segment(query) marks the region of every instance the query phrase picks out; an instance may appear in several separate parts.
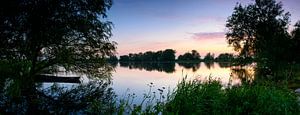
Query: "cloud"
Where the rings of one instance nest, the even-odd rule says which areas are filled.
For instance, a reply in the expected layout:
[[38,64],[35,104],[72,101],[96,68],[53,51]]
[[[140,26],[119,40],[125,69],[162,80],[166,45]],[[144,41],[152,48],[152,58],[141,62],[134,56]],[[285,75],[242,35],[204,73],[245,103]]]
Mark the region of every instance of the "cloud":
[[225,38],[225,33],[223,32],[200,32],[198,33],[192,33],[192,38],[196,40],[205,40],[216,39]]

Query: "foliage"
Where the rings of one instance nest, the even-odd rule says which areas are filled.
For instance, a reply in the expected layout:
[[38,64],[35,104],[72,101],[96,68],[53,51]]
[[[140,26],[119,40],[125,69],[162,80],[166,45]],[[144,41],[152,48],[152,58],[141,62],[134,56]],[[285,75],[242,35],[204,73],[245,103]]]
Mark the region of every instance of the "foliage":
[[299,21],[294,25],[295,27],[291,34],[293,42],[293,46],[294,46],[292,51],[293,55],[294,56],[291,56],[296,58],[296,61],[300,62],[300,21]]
[[88,0],[84,1],[78,0],[38,0],[40,1],[32,0],[5,0],[0,2],[0,59],[3,60],[11,59],[15,61],[27,61],[31,63],[29,68],[31,77],[37,74],[42,70],[53,65],[70,66],[78,66],[72,68],[81,69],[86,61],[87,60],[97,60],[114,53],[116,43],[108,40],[111,36],[112,23],[105,20],[107,10],[112,6],[112,0]]
[[254,86],[248,85],[243,85],[240,87],[234,87],[226,91],[226,99],[225,103],[228,104],[225,106],[226,112],[226,113],[235,114],[296,114],[300,112],[299,109],[300,109],[299,105],[297,101],[297,96],[289,90],[287,89],[282,89],[275,86],[253,85]]
[[176,89],[170,98],[171,98],[169,102],[166,103],[164,112],[162,113],[181,114],[213,114],[222,113],[223,108],[225,104],[224,101],[224,91],[220,88],[222,87],[218,82],[214,81],[202,84],[197,81],[187,81],[183,80],[182,82],[178,84]]
[[210,62],[214,61],[214,54],[208,53],[207,53],[203,59],[204,62]]
[[109,61],[107,62],[117,62],[118,60],[119,59],[115,56],[111,56],[105,60]]
[[215,61],[220,62],[232,62],[234,59],[234,55],[232,54],[227,53],[224,53],[220,54],[217,58],[216,56]]
[[218,81],[211,80],[205,83],[201,83],[198,81],[183,81],[178,84],[177,88],[171,96],[169,101],[165,104],[162,113],[169,114],[296,114],[300,112],[300,107],[297,101],[297,97],[294,93],[287,89],[273,86],[272,85],[266,86],[258,84],[237,86],[230,87],[223,89]]
[[[119,114],[185,114],[233,114],[237,115],[250,114],[294,114],[298,114],[300,111],[300,106],[298,103],[296,94],[285,88],[273,86],[275,85],[271,83],[265,82],[269,85],[257,84],[245,84],[240,86],[222,87],[219,81],[214,80],[210,79],[206,82],[195,81],[188,81],[184,79],[179,83],[174,91],[170,92],[164,97],[164,95],[159,96],[158,98],[154,96],[156,95],[150,94],[152,92],[151,87],[149,93],[145,94],[144,99],[140,105],[139,104],[131,106],[131,103],[134,95],[130,95],[127,99],[121,101],[121,105],[119,105],[117,110]],[[166,98],[166,100],[162,102],[161,97]],[[162,89],[157,89],[161,92],[165,91]],[[145,100],[150,101],[145,104]]]
[[124,61],[122,62],[129,61],[175,61],[175,55],[176,51],[172,49],[167,49],[163,51],[160,51],[162,50],[156,52],[148,51],[144,53],[133,54],[131,53],[128,55],[124,55],[120,56],[119,62],[120,61]]
[[199,53],[195,50],[192,50],[191,54],[190,52],[187,52],[182,55],[179,55],[177,60],[180,61],[200,61],[201,57]]
[[[4,88],[1,88],[0,93],[0,113],[7,114],[72,114],[108,114],[112,113],[115,108],[115,95],[113,91],[110,87],[110,83],[105,81],[92,81],[88,83],[84,84],[77,85],[72,87],[63,87],[56,83],[49,87],[38,87],[34,84],[30,84],[26,83],[26,81],[18,79],[6,79]],[[20,93],[17,94],[12,94],[12,91]]]
[[290,14],[282,9],[282,5],[280,1],[278,4],[275,0],[255,0],[255,4],[250,4],[244,7],[240,4],[235,6],[233,14],[228,18],[226,26],[228,30],[226,34],[227,39],[228,43],[234,47],[236,51],[238,51],[242,57],[255,57],[261,59],[266,59],[271,62],[277,60],[289,60],[290,58],[288,52],[291,47],[290,44],[291,43],[290,36],[287,31],[289,22],[289,18]]

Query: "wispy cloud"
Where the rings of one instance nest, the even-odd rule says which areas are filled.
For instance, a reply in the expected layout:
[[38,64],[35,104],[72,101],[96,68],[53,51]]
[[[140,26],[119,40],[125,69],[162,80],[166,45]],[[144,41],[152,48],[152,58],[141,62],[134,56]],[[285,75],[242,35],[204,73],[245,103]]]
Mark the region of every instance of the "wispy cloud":
[[192,33],[192,38],[198,40],[207,40],[216,39],[225,38],[225,33],[223,32],[200,32],[198,33]]

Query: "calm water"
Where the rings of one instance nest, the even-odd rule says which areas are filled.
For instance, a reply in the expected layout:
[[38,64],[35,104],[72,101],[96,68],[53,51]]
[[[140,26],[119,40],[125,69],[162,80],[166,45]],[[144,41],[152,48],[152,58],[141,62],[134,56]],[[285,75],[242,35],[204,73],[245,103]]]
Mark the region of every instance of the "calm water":
[[188,63],[137,63],[130,64],[126,63],[121,63],[116,66],[115,71],[112,78],[112,86],[114,90],[119,97],[123,97],[129,94],[135,93],[136,97],[134,102],[139,102],[143,97],[143,95],[149,92],[151,83],[153,84],[151,89],[151,93],[152,91],[158,92],[158,89],[163,89],[165,86],[164,95],[169,90],[173,90],[178,83],[184,78],[186,77],[187,80],[192,80],[196,79],[198,80],[205,81],[209,79],[209,78],[214,79],[220,80],[221,84],[225,87],[230,83],[233,85],[241,84],[241,81],[237,75],[232,69],[232,68],[226,65],[217,63],[200,63],[196,64]]
[[[82,74],[70,72],[64,72],[63,70],[55,74],[58,76],[81,76],[80,83],[44,82],[37,82],[32,84],[26,83],[25,79],[12,79],[8,78],[2,81],[0,85],[4,89],[0,91],[0,96],[3,100],[0,101],[0,105],[7,111],[11,111],[20,110],[24,111],[28,108],[39,108],[43,110],[56,111],[56,109],[62,112],[74,111],[76,113],[80,113],[91,106],[90,102],[93,101],[103,102],[103,106],[111,107],[109,102],[115,99],[115,95],[117,95],[117,100],[122,99],[127,99],[129,93],[131,95],[135,94],[132,103],[137,104],[141,103],[144,98],[144,94],[149,94],[153,97],[154,94],[158,99],[161,93],[166,96],[169,91],[172,92],[178,83],[185,78],[187,80],[198,80],[204,82],[210,79],[219,80],[224,87],[227,87],[229,84],[234,85],[240,85],[243,78],[249,78],[248,75],[253,76],[254,71],[247,68],[242,68],[231,67],[225,63],[110,63],[114,68],[110,82],[106,82],[110,80],[96,79],[93,75],[90,79],[86,74]],[[20,100],[16,100],[6,93],[10,91],[17,91],[15,97],[20,97]],[[33,100],[39,100],[40,103],[30,103],[35,101]],[[82,105],[84,107],[75,108]],[[18,104],[18,106],[14,106],[14,104]],[[35,111],[34,109],[27,111]],[[18,91],[23,92],[18,94]]]
[[[253,71],[249,71],[249,69],[242,71],[234,71],[234,68],[229,66],[229,64],[225,63],[206,63],[200,62],[202,63],[113,63],[114,69],[112,73],[111,87],[119,99],[124,99],[124,97],[128,97],[128,94],[134,94],[134,99],[133,103],[140,103],[144,98],[144,94],[153,93],[154,91],[156,96],[159,96],[159,92],[158,89],[164,89],[163,93],[165,96],[169,92],[173,90],[179,82],[185,78],[188,80],[199,80],[203,82],[207,81],[208,79],[212,79],[219,80],[224,87],[228,87],[228,84],[235,85],[241,84],[241,76],[244,76],[253,74]],[[90,80],[84,74],[80,75],[75,73],[68,73],[66,74],[62,73],[58,73],[59,75],[66,76],[81,76],[81,84],[88,83]],[[55,83],[58,86],[70,88],[78,86],[80,84],[68,83]],[[43,83],[43,88],[48,88],[54,84],[54,83]],[[151,85],[151,90],[149,89]]]

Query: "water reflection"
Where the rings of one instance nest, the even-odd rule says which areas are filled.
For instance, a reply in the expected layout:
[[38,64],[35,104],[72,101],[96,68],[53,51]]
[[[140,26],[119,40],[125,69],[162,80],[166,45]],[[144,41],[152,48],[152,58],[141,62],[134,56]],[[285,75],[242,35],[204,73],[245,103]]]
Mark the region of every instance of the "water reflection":
[[178,65],[184,67],[186,69],[192,69],[193,72],[196,72],[200,67],[200,62],[198,63],[194,63],[182,62],[178,62]]
[[[230,67],[220,67],[220,64],[216,63],[206,63],[200,62],[202,63],[172,63],[175,65],[169,66],[173,71],[172,73],[168,73],[164,71],[157,71],[163,69],[155,68],[158,66],[148,67],[152,64],[147,64],[130,65],[127,63],[120,63],[120,66],[115,67],[115,71],[113,74],[113,84],[112,86],[115,91],[117,95],[122,96],[118,98],[121,98],[125,94],[135,93],[137,97],[136,98],[133,103],[140,103],[143,98],[144,94],[148,92],[149,88],[147,84],[152,83],[154,84],[154,89],[160,89],[165,86],[166,90],[164,93],[168,93],[168,90],[172,91],[180,81],[184,78],[188,80],[192,80],[196,79],[198,80],[205,81],[210,78],[220,80],[221,84],[226,88],[229,84],[234,85],[241,84],[241,80],[237,77],[233,78],[230,76],[232,71]],[[149,70],[144,68],[152,68],[150,72]],[[137,66],[139,68],[133,68]],[[164,64],[163,62],[159,64]],[[146,67],[141,66],[146,65]]]
[[[115,100],[116,96],[111,86],[111,80],[110,82],[111,72],[112,68],[98,64],[85,63],[78,66],[68,68],[72,71],[66,72],[62,66],[54,66],[50,68],[43,70],[41,74],[34,76],[29,76],[28,71],[27,73],[28,68],[23,67],[16,64],[11,66],[11,68],[8,68],[0,69],[0,73],[6,73],[0,75],[0,113],[7,114],[93,114],[94,112],[98,114],[111,114],[114,107],[113,107]],[[81,79],[80,83],[76,82],[71,82],[67,83],[65,82],[68,77],[73,76],[70,74],[74,74],[76,76],[83,77],[86,79]],[[41,76],[48,75],[52,77],[55,76],[62,76],[65,78],[53,79],[36,78]],[[16,69],[12,69],[13,68],[20,68],[20,70]],[[50,81],[52,83],[44,83]],[[15,71],[10,71],[11,69]]]
[[219,66],[219,67],[223,68],[227,68],[232,66],[232,63],[228,62],[218,62]]
[[156,62],[120,62],[120,66],[122,67],[126,67],[130,69],[136,69],[150,71],[157,71],[162,72],[171,73],[175,72],[175,62],[168,62],[164,63]]
[[[25,77],[4,78],[0,80],[0,113],[25,114],[41,113],[58,114],[89,114],[90,112],[94,112],[102,114],[108,114],[113,113],[114,105],[117,100],[124,98],[124,94],[133,93],[137,96],[133,103],[140,103],[145,93],[149,92],[149,86],[146,84],[153,83],[153,92],[165,86],[164,96],[168,91],[172,91],[181,80],[186,77],[187,80],[192,80],[197,79],[203,81],[207,80],[210,78],[220,80],[221,84],[224,86],[241,84],[244,80],[254,79],[252,75],[254,75],[254,70],[247,68],[230,67],[230,64],[211,63],[119,63],[121,64],[115,63],[111,64],[115,71],[112,75],[112,81],[105,79],[95,79],[88,77],[79,84],[69,83],[54,83],[34,82]],[[77,75],[92,76],[92,74],[85,74],[73,73]],[[57,72],[58,74],[63,75],[65,74]]]
[[95,112],[98,113],[109,113],[114,102],[115,94],[110,86],[110,82],[99,80],[91,81],[87,83],[83,84],[68,84],[72,87],[65,87],[58,85],[60,84],[55,83],[49,87],[44,87],[42,83],[34,83],[29,81],[25,81],[20,79],[12,79],[8,78],[1,81],[0,102],[0,112],[10,114],[46,114],[71,114],[69,113],[78,114],[86,114]]
[[[154,71],[170,73],[174,73],[176,70],[175,65],[176,63],[174,62],[163,62],[165,63],[159,62],[120,62],[120,66],[123,67],[125,67],[131,69],[136,69],[150,71]],[[193,72],[196,72],[201,66],[200,62],[177,62],[177,63],[179,66],[184,68],[185,69],[192,69]],[[222,62],[218,63],[214,62],[203,62],[206,67],[206,68],[210,69],[214,68],[215,64],[219,64],[217,65],[222,68],[227,68],[231,66],[231,64],[227,62]],[[117,67],[117,62],[110,62],[113,67]]]
[[205,66],[209,69],[214,68],[214,62],[208,61],[209,62],[204,62]]
[[238,79],[242,82],[240,83],[248,83],[253,82],[253,81],[255,77],[255,70],[254,72],[255,68],[252,66],[242,66],[244,67],[238,66],[235,66],[231,67],[231,75],[230,73],[231,79]]

